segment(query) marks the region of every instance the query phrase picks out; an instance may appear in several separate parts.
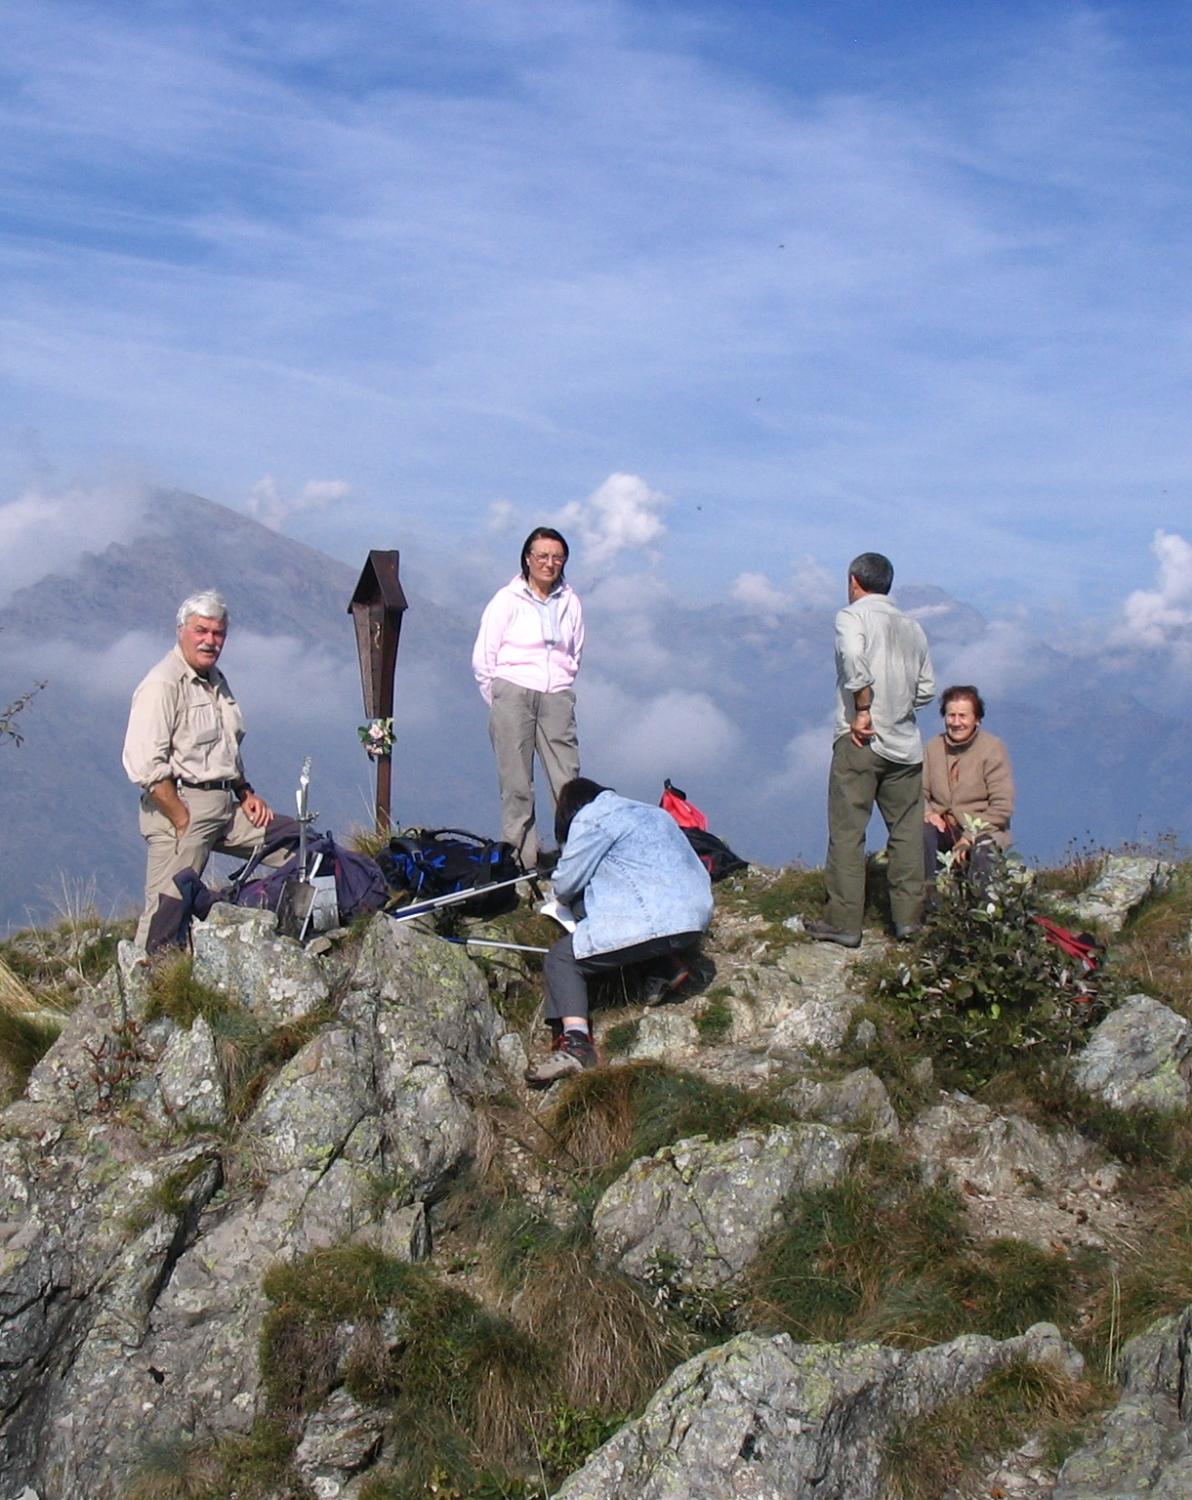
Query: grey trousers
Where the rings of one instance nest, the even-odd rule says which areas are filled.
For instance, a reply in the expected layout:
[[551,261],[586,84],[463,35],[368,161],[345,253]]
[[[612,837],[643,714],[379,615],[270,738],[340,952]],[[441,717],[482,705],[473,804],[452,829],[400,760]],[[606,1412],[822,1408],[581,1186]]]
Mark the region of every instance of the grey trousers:
[[569,934],[552,945],[543,961],[546,994],[545,1017],[548,1021],[571,1017],[587,1017],[589,1013],[586,977],[689,950],[699,942],[702,933],[697,931],[666,935],[623,948],[576,959],[573,948],[573,934]]
[[143,948],[146,944],[153,916],[162,897],[176,898],[179,892],[173,882],[174,875],[188,867],[201,875],[212,852],[219,852],[246,859],[262,844],[268,829],[255,827],[241,809],[232,792],[179,788],[179,793],[190,811],[190,823],[181,838],[176,834],[173,824],[147,795],[142,795],[139,819],[141,833],[147,844],[147,867],[144,911],[139,921],[134,941]]
[[526,869],[536,866],[539,848],[535,828],[535,804],[532,761],[536,752],[548,779],[554,802],[564,784],[579,775],[579,756],[575,714],[575,695],[571,689],[553,693],[536,692],[498,678],[493,680],[489,727],[496,758],[501,802],[501,838],[513,846]]
[[886,825],[888,858],[887,876],[893,922],[910,926],[921,920],[924,878],[921,763],[907,764],[887,760],[867,746],[856,746],[847,733],[834,742],[829,782],[828,801],[829,843],[824,877],[829,897],[824,920],[841,931],[852,933],[861,931],[865,896],[865,832],[875,803]]

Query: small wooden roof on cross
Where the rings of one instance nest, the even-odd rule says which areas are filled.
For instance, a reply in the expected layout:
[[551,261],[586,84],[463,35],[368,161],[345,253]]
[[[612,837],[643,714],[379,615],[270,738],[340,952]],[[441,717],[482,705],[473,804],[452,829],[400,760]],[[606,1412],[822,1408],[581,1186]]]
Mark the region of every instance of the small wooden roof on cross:
[[399,552],[395,550],[371,550],[346,611],[353,614],[360,607],[369,608],[379,603],[387,612],[402,613],[409,607],[399,580]]

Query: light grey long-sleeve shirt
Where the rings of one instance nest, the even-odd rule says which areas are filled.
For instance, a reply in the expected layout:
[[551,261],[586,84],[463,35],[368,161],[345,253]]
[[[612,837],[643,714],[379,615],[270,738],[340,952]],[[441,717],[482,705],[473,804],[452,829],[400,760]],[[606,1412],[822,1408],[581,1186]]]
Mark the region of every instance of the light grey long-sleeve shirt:
[[835,624],[835,654],[837,677],[837,704],[834,740],[848,733],[855,714],[854,693],[866,687],[872,687],[871,719],[874,735],[869,744],[876,753],[889,760],[910,765],[923,760],[923,748],[914,710],[931,702],[936,688],[926,637],[921,626],[897,609],[885,595],[865,594],[837,613]]

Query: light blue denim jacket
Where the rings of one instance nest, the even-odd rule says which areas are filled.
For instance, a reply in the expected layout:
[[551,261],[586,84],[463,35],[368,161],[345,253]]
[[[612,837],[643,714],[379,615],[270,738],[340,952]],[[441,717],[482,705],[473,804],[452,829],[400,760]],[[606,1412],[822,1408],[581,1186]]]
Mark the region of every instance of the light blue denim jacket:
[[566,904],[583,892],[585,915],[579,922],[573,940],[573,951],[578,958],[620,949],[663,936],[705,930],[712,916],[713,903],[709,876],[673,817],[667,811],[605,791],[576,814],[551,882],[556,896]]

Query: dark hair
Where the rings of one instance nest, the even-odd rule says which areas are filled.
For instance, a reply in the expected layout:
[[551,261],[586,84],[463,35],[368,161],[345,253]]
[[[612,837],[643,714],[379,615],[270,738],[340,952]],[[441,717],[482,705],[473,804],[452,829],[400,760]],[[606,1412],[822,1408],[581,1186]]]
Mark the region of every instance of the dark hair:
[[556,806],[555,823],[556,840],[561,849],[565,843],[575,816],[584,807],[595,801],[600,794],[611,789],[584,777],[577,777],[564,784],[560,791]]
[[848,570],[849,574],[865,592],[884,595],[888,594],[892,585],[894,574],[893,564],[883,555],[872,551],[858,555],[850,564]]
[[967,698],[972,701],[977,720],[982,721],[985,715],[985,704],[977,688],[971,685],[955,685],[948,687],[940,696],[940,716],[945,716],[949,703],[954,700]]
[[528,558],[531,547],[536,540],[547,539],[555,541],[561,545],[564,553],[564,567],[560,569],[557,581],[561,583],[564,579],[566,563],[569,559],[569,547],[564,537],[557,530],[547,527],[537,527],[527,537],[521,550],[521,573],[524,580],[529,581],[529,569]]

